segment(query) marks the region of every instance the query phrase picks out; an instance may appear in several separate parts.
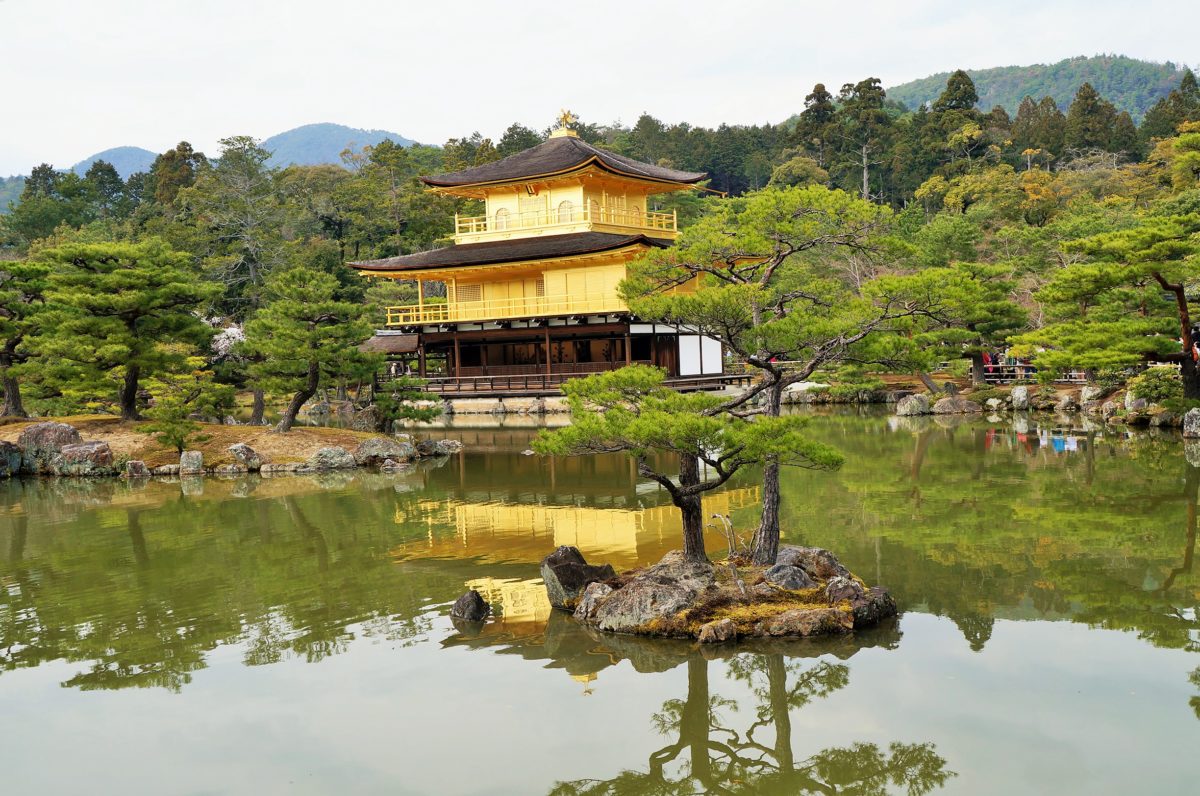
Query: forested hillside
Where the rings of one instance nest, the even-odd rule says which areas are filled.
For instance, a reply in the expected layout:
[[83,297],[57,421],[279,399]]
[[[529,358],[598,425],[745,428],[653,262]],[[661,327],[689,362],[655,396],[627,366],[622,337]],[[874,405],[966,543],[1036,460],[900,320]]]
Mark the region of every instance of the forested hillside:
[[[1013,115],[1025,96],[1039,98],[1050,95],[1061,108],[1067,106],[1080,85],[1088,82],[1120,110],[1128,112],[1134,120],[1140,122],[1145,113],[1179,83],[1184,68],[1171,63],[1156,63],[1114,54],[1065,59],[1057,63],[999,67],[977,70],[965,70],[975,83],[979,96],[979,107],[986,111],[998,105]],[[889,88],[888,95],[911,109],[936,100],[951,73],[944,72]]]

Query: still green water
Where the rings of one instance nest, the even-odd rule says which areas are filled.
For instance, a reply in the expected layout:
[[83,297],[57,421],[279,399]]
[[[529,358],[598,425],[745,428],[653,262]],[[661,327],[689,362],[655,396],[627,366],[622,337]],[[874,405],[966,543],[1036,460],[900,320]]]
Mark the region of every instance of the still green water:
[[[1200,737],[1200,582],[1193,566],[1199,474],[1178,436],[1053,429],[1045,424],[901,422],[881,415],[848,413],[818,417],[812,432],[848,454],[841,473],[787,472],[782,495],[788,541],[831,547],[858,575],[891,588],[904,614],[894,623],[850,638],[698,651],[688,644],[591,635],[545,607],[536,561],[558,543],[578,544],[589,558],[625,566],[654,561],[675,544],[678,525],[662,494],[617,456],[551,461],[522,455],[533,430],[453,428],[468,453],[406,474],[343,473],[327,476],[128,484],[112,481],[0,482],[0,791],[7,793],[295,793],[480,794],[753,793],[1188,794],[1200,791],[1194,753]],[[505,613],[479,630],[452,624],[448,604],[469,586],[485,592]],[[757,493],[751,477],[712,499],[744,529],[753,523]]]

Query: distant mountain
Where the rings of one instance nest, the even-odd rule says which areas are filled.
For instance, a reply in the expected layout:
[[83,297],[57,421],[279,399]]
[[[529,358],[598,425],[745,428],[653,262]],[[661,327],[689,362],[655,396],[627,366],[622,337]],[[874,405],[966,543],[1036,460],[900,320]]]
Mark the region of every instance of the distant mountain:
[[8,213],[9,202],[16,202],[19,198],[24,188],[25,180],[25,176],[14,176],[10,177],[0,177],[0,214]]
[[262,146],[273,153],[269,165],[282,167],[293,165],[341,164],[341,152],[348,148],[360,149],[364,146],[374,146],[387,138],[403,146],[409,146],[416,142],[395,133],[383,130],[365,130],[332,123],[320,123],[305,125],[273,136],[263,141]]
[[[1130,114],[1139,123],[1145,113],[1156,101],[1178,85],[1184,69],[1170,62],[1158,63],[1116,55],[1100,55],[1092,57],[1075,57],[1049,65],[1011,66],[967,71],[975,83],[980,98],[979,107],[986,111],[999,104],[1013,116],[1025,95],[1038,99],[1049,94],[1065,113],[1080,84],[1090,82],[1102,96]],[[935,100],[944,88],[950,73],[945,72],[886,89],[888,97],[903,103],[911,109]]]
[[148,171],[156,157],[156,153],[139,147],[131,146],[121,146],[97,153],[71,167],[71,170],[82,177],[94,162],[102,160],[112,164],[122,178],[126,179],[134,173]]

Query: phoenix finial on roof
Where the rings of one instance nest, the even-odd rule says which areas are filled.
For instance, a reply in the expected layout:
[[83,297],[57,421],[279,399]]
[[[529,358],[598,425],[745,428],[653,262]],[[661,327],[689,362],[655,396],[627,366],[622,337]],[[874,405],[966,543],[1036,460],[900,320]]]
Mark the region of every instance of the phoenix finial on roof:
[[560,113],[558,117],[558,125],[559,129],[571,129],[578,121],[578,117],[573,114],[570,110],[564,108],[560,110]]

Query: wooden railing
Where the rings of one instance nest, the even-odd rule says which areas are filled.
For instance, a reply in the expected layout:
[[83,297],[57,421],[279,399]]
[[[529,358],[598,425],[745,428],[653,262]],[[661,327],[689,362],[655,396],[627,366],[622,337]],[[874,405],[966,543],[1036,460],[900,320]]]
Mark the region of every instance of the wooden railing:
[[[564,382],[581,374],[558,373],[544,374],[493,375],[477,377],[447,378],[433,378],[428,380],[424,389],[429,392],[445,396],[467,396],[490,397],[510,395],[559,395],[561,386]],[[729,385],[748,384],[751,377],[737,374],[724,374],[708,376],[669,378],[663,385],[682,392],[720,389]]]
[[563,208],[503,214],[503,212],[489,216],[455,217],[455,231],[457,235],[465,235],[548,228],[586,223],[631,227],[654,231],[677,232],[677,220],[675,212],[634,211],[630,209],[604,206],[577,206],[570,209]]
[[465,322],[564,315],[595,314],[627,311],[627,307],[615,293],[605,293],[572,295],[524,297],[447,303],[395,306],[387,307],[387,326],[405,326],[454,322]]

